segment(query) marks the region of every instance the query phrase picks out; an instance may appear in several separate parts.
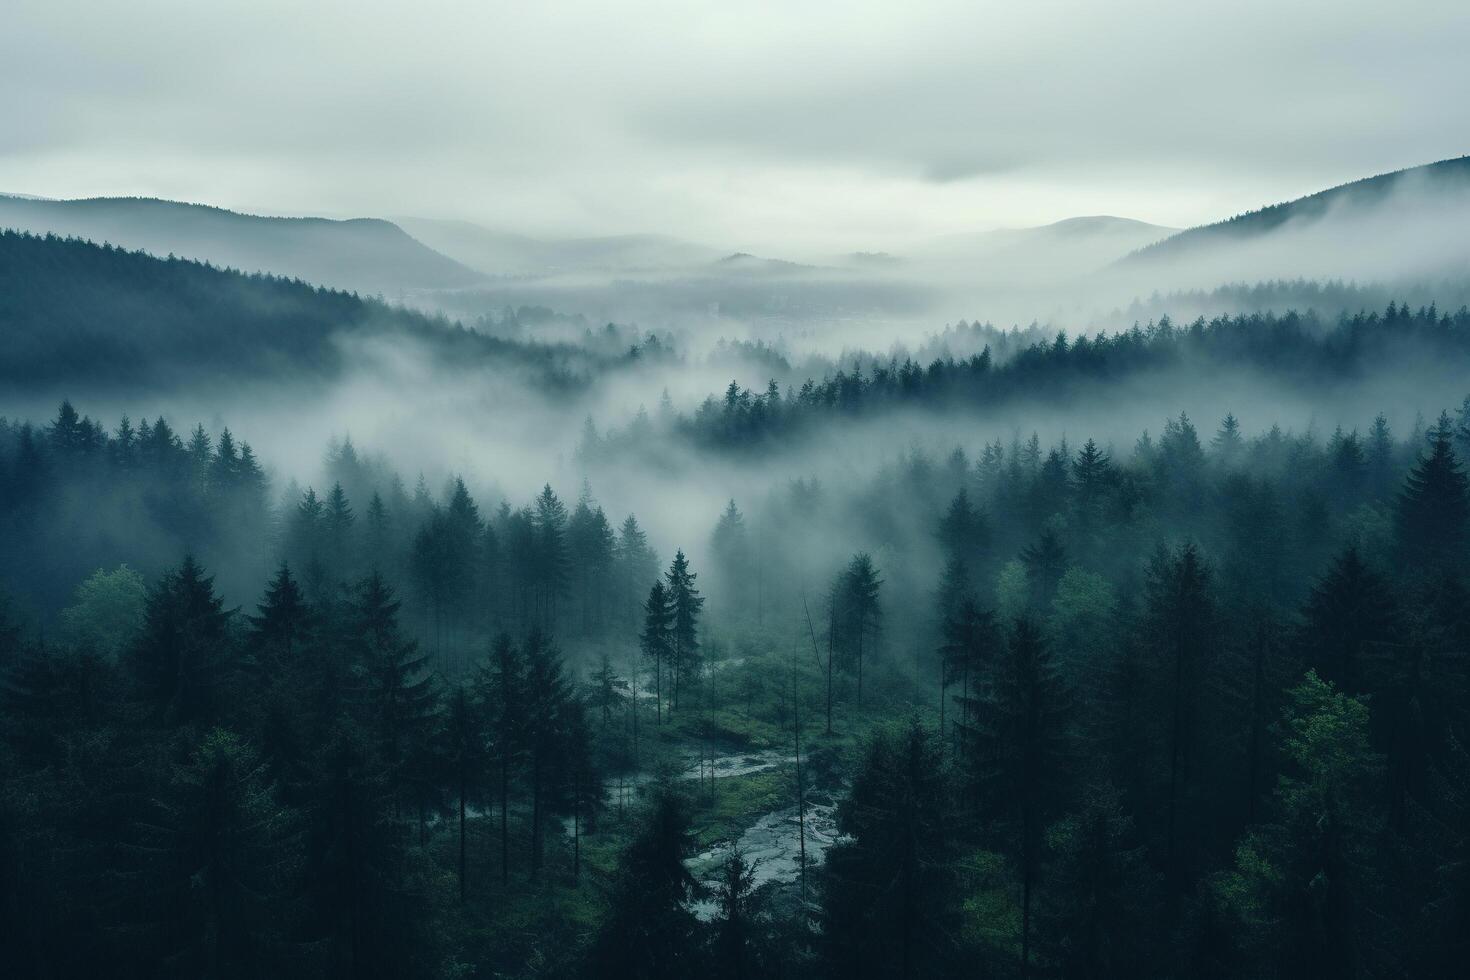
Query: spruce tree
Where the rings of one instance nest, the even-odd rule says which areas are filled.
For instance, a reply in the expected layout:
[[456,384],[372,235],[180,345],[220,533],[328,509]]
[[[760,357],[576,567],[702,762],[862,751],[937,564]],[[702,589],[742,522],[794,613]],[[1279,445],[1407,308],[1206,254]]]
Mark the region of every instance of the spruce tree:
[[644,605],[644,623],[639,639],[642,652],[653,665],[656,711],[656,720],[662,724],[663,712],[663,672],[672,657],[673,643],[674,610],[668,591],[662,582],[655,581]]
[[412,786],[425,775],[414,770],[410,763],[423,757],[431,731],[434,696],[431,677],[426,673],[427,658],[419,653],[415,642],[402,636],[398,622],[399,603],[380,574],[372,573],[358,584],[348,610],[347,628],[355,670],[354,713],[371,744],[387,788],[395,802],[408,801]]
[[1464,567],[1467,527],[1470,522],[1470,498],[1467,494],[1467,478],[1454,452],[1452,427],[1447,413],[1442,413],[1438,423],[1429,435],[1430,450],[1413,468],[1398,499],[1397,525],[1400,554],[1412,571],[1426,576],[1438,571]]
[[672,615],[669,639],[669,660],[671,679],[671,709],[677,709],[681,684],[687,685],[697,680],[700,669],[699,619],[705,600],[694,584],[697,575],[690,570],[689,563],[683,552],[678,550],[665,577],[668,600]]
[[1020,975],[1029,974],[1033,902],[1041,866],[1045,828],[1066,803],[1072,758],[1071,696],[1053,661],[1039,626],[1028,618],[1015,620],[990,674],[987,692],[970,735],[971,743],[963,763],[987,814],[997,821],[1007,846],[1015,856],[1021,879]]
[[1349,545],[1334,561],[1322,579],[1314,586],[1302,612],[1302,624],[1298,640],[1305,666],[1317,671],[1319,677],[1348,694],[1365,693],[1368,689],[1368,667],[1376,652],[1400,637],[1399,613],[1389,584],[1365,564],[1356,545]]
[[171,724],[208,721],[224,709],[223,686],[235,665],[228,628],[231,613],[223,608],[223,601],[214,593],[212,576],[206,576],[192,555],[186,555],[178,569],[164,574],[148,595],[143,626],[129,654],[128,665],[142,697],[159,716]]
[[906,977],[939,976],[960,968],[955,946],[960,896],[952,869],[958,846],[955,823],[947,798],[946,773],[937,739],[915,720],[905,727],[881,731],[870,741],[847,800],[839,806],[838,827],[845,838],[827,850],[821,941],[828,967],[834,977]]
[[694,842],[687,807],[670,789],[658,790],[640,829],[623,854],[612,884],[608,906],[610,911],[593,942],[590,954],[590,974],[615,980],[672,980],[692,975],[698,953],[697,921],[687,905],[699,888],[683,861],[693,852]]
[[874,641],[882,628],[882,607],[880,601],[880,591],[884,582],[869,553],[863,552],[854,556],[841,575],[837,589],[836,615],[848,666],[855,672],[857,685],[857,702],[860,707],[863,702],[865,663]]

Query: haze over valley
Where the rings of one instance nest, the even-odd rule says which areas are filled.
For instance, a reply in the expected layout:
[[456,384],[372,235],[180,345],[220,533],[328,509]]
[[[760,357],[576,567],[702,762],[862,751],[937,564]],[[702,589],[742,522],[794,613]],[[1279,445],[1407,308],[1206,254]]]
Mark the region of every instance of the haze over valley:
[[1470,949],[1470,148],[1463,145],[1470,22],[1458,5],[1178,8],[1169,5],[811,4],[785,10],[649,3],[328,8],[150,3],[139,9],[20,2],[0,43],[0,789],[0,975],[20,977],[1342,977],[1461,976]]

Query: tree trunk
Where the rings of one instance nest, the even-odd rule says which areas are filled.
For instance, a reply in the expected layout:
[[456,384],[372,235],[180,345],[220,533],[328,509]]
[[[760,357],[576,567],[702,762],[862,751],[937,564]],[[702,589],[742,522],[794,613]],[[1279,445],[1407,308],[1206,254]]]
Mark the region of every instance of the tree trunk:
[[509,767],[508,751],[502,750],[500,763],[501,843],[501,878],[503,886],[508,884],[508,801]]
[[466,891],[466,821],[465,780],[463,770],[463,763],[461,763],[458,803],[459,843],[458,869],[459,873],[459,892],[461,904],[465,901]]

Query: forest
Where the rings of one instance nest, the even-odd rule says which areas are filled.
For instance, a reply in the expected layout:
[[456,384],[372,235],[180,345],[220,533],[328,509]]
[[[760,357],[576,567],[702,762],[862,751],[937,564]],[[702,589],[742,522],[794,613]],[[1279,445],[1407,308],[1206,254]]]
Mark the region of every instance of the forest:
[[[973,434],[951,448],[905,447],[853,481],[772,477],[764,492],[711,509],[679,539],[654,538],[637,514],[605,511],[597,490],[629,450],[589,420],[578,461],[582,482],[514,498],[445,469],[443,481],[399,470],[389,452],[334,439],[310,485],[276,479],[241,431],[143,418],[94,419],[67,401],[50,418],[0,421],[0,971],[9,976],[1167,977],[1456,976],[1470,950],[1470,489],[1470,397],[1427,418],[1366,417],[1332,430],[1172,416],[1133,440]],[[1462,356],[1467,315],[1391,308],[1309,331],[1297,317],[1246,317],[1031,346],[1008,357],[824,378],[791,395],[751,396],[734,383],[722,406],[640,419],[645,436],[745,458],[797,419],[819,432],[824,413],[885,413],[899,399],[982,399],[1011,385],[1071,390],[1077,375],[1184,357],[1226,365],[1269,346],[1331,375],[1391,349]]]

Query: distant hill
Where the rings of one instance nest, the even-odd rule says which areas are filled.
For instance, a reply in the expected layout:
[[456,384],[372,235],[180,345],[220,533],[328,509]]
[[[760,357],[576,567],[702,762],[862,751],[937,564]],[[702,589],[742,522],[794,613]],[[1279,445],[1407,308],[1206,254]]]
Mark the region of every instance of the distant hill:
[[110,198],[51,200],[0,196],[0,228],[77,238],[142,250],[160,257],[174,255],[246,272],[264,272],[337,288],[390,296],[404,290],[456,288],[473,284],[483,278],[470,269],[422,244],[392,222],[376,219],[285,218],[250,215],[208,206],[144,198]]
[[1470,158],[1465,156],[1379,175],[1333,187],[1308,196],[1245,213],[1223,221],[1182,231],[1123,258],[1116,266],[1123,273],[1154,273],[1161,277],[1156,288],[1213,286],[1225,282],[1304,278],[1333,278],[1382,280],[1464,274],[1470,266]]
[[914,252],[917,259],[952,269],[976,280],[1009,283],[1022,282],[1059,281],[1095,272],[1138,249],[1173,234],[1175,229],[1117,216],[1080,216],[1042,226],[951,235],[933,240]]
[[81,241],[4,231],[0,239],[0,390],[37,390],[60,384],[92,391],[145,389],[161,385],[200,385],[265,378],[280,380],[333,377],[345,367],[343,339],[369,336],[418,343],[428,353],[460,367],[493,361],[555,373],[552,348],[489,338],[454,325],[353,294],[260,274],[248,275],[180,259],[160,259],[143,253]]
[[681,269],[716,260],[720,255],[717,250],[672,237],[649,234],[637,234],[566,239],[542,239],[492,229],[471,222],[398,217],[397,222],[416,238],[471,268],[488,275],[507,277],[538,277],[580,273],[610,273]]

